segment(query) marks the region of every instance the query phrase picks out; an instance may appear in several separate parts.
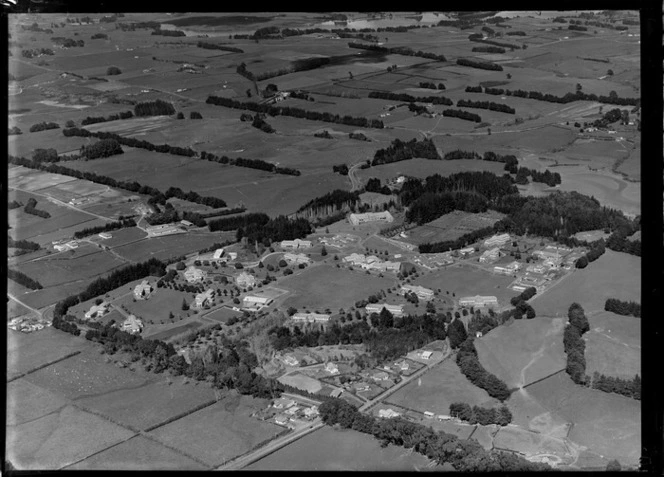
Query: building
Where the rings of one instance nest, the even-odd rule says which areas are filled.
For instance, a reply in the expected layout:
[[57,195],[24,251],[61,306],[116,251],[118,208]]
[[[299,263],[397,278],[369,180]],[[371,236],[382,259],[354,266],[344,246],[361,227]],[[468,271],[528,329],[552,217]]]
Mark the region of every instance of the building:
[[503,266],[495,266],[494,268],[494,272],[497,273],[508,275],[512,275],[513,274],[521,268],[521,264],[519,264],[519,263],[515,261],[511,263]]
[[222,258],[224,254],[224,249],[222,248],[220,248],[216,250],[215,251],[212,258],[214,260],[218,260]]
[[208,305],[212,302],[213,298],[213,289],[209,289],[204,292],[197,294],[195,297],[194,308],[202,308],[206,305]]
[[384,308],[395,316],[399,317],[403,315],[403,305],[391,305],[383,303],[384,304],[370,304],[365,307],[365,309],[368,314],[375,313],[380,313],[382,310]]
[[437,419],[442,421],[445,420],[449,420],[453,419],[450,417],[452,416],[446,415],[441,414],[437,416]]
[[71,248],[66,244],[56,244],[58,245],[54,245],[54,249],[59,252],[65,251]]
[[543,265],[539,264],[535,264],[528,266],[526,269],[527,272],[540,273],[540,274],[545,272],[545,268]]
[[337,388],[338,389],[334,389],[330,394],[330,396],[336,398],[340,396],[343,392],[343,389]]
[[459,299],[459,306],[485,307],[488,306],[497,306],[498,304],[497,298],[494,296],[483,296],[475,295],[477,296],[465,297]]
[[243,300],[243,308],[256,310],[260,310],[262,308],[271,304],[273,299],[268,297],[247,295]]
[[197,268],[192,265],[185,270],[184,275],[185,278],[188,282],[193,283],[197,282],[202,281],[207,277],[207,273],[203,270]]
[[133,292],[136,299],[147,299],[152,291],[152,287],[147,280],[142,280],[142,282],[135,287]]
[[434,295],[434,291],[427,288],[421,286],[409,285],[404,285],[401,287],[401,291],[404,295],[407,293],[414,293],[419,299],[426,300],[431,300]]
[[121,324],[121,330],[132,334],[136,334],[141,332],[143,328],[143,322],[133,314],[128,316],[126,320]]
[[310,419],[315,417],[319,415],[319,412],[317,406],[311,406],[313,407],[309,407],[305,408],[303,412],[305,416],[306,417]]
[[284,413],[288,415],[293,416],[299,412],[300,411],[300,407],[296,405],[294,405],[285,410]]
[[339,372],[338,367],[335,363],[331,362],[328,362],[325,366],[325,371],[326,371],[332,374],[338,374]]
[[481,255],[479,259],[480,263],[483,263],[496,260],[500,257],[500,253],[499,248],[495,247],[497,248],[493,248],[486,251]]
[[423,351],[418,352],[418,356],[422,359],[426,360],[430,359],[434,352],[426,350],[421,350]]
[[277,409],[287,409],[295,405],[296,404],[294,400],[281,397],[281,398],[276,399],[273,404],[273,407]]
[[313,247],[311,241],[296,239],[294,240],[286,240],[282,241],[280,245],[284,249],[304,249]]
[[193,223],[187,220],[182,220],[181,219],[180,224],[187,227],[190,227],[194,225]]
[[353,386],[357,393],[358,392],[368,391],[371,389],[370,385],[364,382],[358,382],[360,383],[355,383]]
[[328,322],[330,318],[330,314],[308,313],[304,313],[300,312],[296,313],[292,316],[292,320],[296,321],[317,322]]
[[85,313],[85,319],[99,318],[108,312],[110,307],[110,303],[102,302],[101,304],[92,306],[89,311]]
[[284,426],[288,423],[289,419],[288,416],[282,414],[275,416],[275,422],[280,425]]
[[228,256],[230,260],[235,260],[237,257],[237,253],[235,252],[228,252]]
[[405,371],[409,369],[409,363],[408,363],[404,360],[395,363],[395,367],[396,366],[403,371]]
[[559,252],[557,251],[538,250],[533,252],[533,254],[543,260],[552,259],[557,260],[562,258]]
[[256,278],[252,275],[246,272],[242,272],[237,278],[236,276],[236,281],[237,285],[244,288],[248,287],[252,287],[255,286],[256,282]]
[[425,411],[424,413],[425,417],[429,418],[433,418],[434,417],[434,413],[429,411]]
[[292,253],[288,252],[290,253],[285,253],[283,257],[287,262],[297,264],[303,263],[308,264],[311,262],[311,259],[309,258],[304,254],[298,254]]
[[401,416],[401,415],[402,414],[397,412],[392,409],[388,408],[389,409],[380,409],[378,412],[378,416],[381,418],[393,418]]
[[351,263],[356,265],[361,264],[366,262],[366,258],[365,255],[356,253],[352,253],[351,255],[347,256],[342,259],[344,262]]
[[370,222],[376,222],[391,223],[394,219],[388,210],[383,212],[358,214],[352,213],[349,216],[349,222],[353,225],[358,225]]
[[299,366],[299,362],[295,357],[291,356],[287,356],[283,358],[283,362],[287,365],[292,366]]
[[388,380],[389,378],[389,374],[383,371],[379,371],[372,376],[372,379],[376,381]]
[[510,234],[503,234],[499,235],[495,235],[484,241],[484,246],[489,247],[493,247],[502,246],[509,242],[510,238]]
[[467,247],[459,250],[459,252],[462,256],[466,256],[471,254],[475,251],[474,247]]
[[112,238],[112,235],[109,233],[103,232],[99,234],[99,237],[103,239],[108,239]]

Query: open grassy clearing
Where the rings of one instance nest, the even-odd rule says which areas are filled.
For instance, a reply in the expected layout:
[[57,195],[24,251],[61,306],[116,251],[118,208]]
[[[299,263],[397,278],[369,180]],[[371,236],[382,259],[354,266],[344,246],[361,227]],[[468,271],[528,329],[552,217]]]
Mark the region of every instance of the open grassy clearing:
[[554,410],[574,425],[569,435],[569,440],[586,447],[591,451],[610,458],[616,458],[624,465],[637,465],[641,452],[641,402],[615,394],[606,393],[574,384],[566,373],[560,373],[528,388],[528,392],[547,408]]
[[403,471],[426,470],[429,462],[427,458],[421,455],[396,446],[390,445],[385,448],[381,448],[379,442],[371,436],[352,430],[336,430],[326,427],[315,432],[306,438],[298,440],[270,455],[248,466],[246,470],[293,470],[326,471],[392,471],[399,470]]
[[197,457],[210,466],[217,466],[234,457],[243,454],[263,442],[271,439],[284,429],[279,426],[250,417],[252,413],[269,405],[267,400],[233,394],[224,398],[215,404],[155,430],[151,433],[157,440]]
[[565,368],[566,364],[566,357],[563,351],[562,338],[564,323],[562,318],[551,319],[544,317],[538,317],[531,320],[519,320],[507,325],[500,326],[481,338],[474,341],[480,361],[485,368],[505,382],[509,388],[523,386]]
[[11,379],[69,355],[73,353],[92,348],[91,343],[81,338],[72,336],[55,329],[48,327],[42,330],[28,334],[7,330],[7,380]]
[[113,249],[120,247],[126,244],[132,243],[146,238],[148,233],[136,227],[127,228],[115,230],[110,232],[112,238],[108,239],[102,239],[97,236],[90,236],[89,238],[97,243],[107,246]]
[[15,166],[8,169],[8,179],[14,189],[22,189],[28,191],[36,191],[59,184],[76,180],[75,178],[41,171],[37,171],[20,166]]
[[33,313],[29,309],[12,299],[7,302],[7,318],[11,319],[12,318],[24,315],[29,313]]
[[[18,126],[24,134],[19,135],[9,136],[8,143],[8,153],[15,156],[31,158],[35,149],[41,148],[44,149],[54,148],[60,154],[79,150],[81,146],[90,144],[95,141],[89,138],[65,137],[62,133],[62,129],[47,130],[33,133],[29,133],[29,129],[33,124],[47,120],[40,118],[34,118],[26,118],[21,121],[13,120],[10,127]],[[61,127],[64,127],[64,123],[60,124],[62,117],[54,118],[54,122],[59,123]]]
[[590,312],[603,310],[606,298],[615,298],[623,300],[640,302],[641,288],[641,258],[607,249],[604,255],[590,264],[584,269],[575,269],[572,274],[541,295],[537,296],[530,302],[539,316],[555,316],[562,317],[567,316],[569,306],[574,302],[580,303],[588,316]]
[[184,325],[180,325],[171,327],[167,330],[159,332],[155,334],[150,334],[152,330],[148,330],[144,333],[145,337],[154,340],[168,341],[172,338],[178,336],[183,336],[188,333],[200,327],[201,323],[197,321],[191,321]]
[[234,237],[234,233],[218,232],[214,233],[202,231],[194,233],[177,234],[159,237],[155,237],[128,244],[115,247],[114,251],[128,260],[141,262],[153,257],[163,260],[174,257],[179,257],[211,246],[212,244],[222,242]]
[[605,375],[630,379],[636,374],[641,374],[641,319],[628,316],[622,316],[607,311],[603,311],[588,317],[591,329],[584,337],[586,341],[586,350],[585,354],[587,365],[587,373],[592,376],[595,371]]
[[454,211],[422,226],[420,226],[408,231],[408,238],[403,241],[418,245],[424,243],[429,243],[448,240],[454,240],[465,234],[482,228],[491,226],[505,215],[494,211],[489,211],[485,213],[474,214],[461,211]]
[[66,470],[105,470],[109,471],[126,470],[182,470],[206,470],[204,466],[194,460],[140,435],[138,435],[118,445],[106,449],[66,468]]
[[626,175],[630,180],[640,181],[641,177],[641,148],[639,143],[639,146],[635,147],[630,151],[627,159],[620,163],[620,165],[617,170],[621,173]]
[[353,306],[356,301],[364,299],[369,295],[393,286],[395,280],[386,278],[380,278],[375,275],[368,275],[359,271],[351,271],[344,269],[338,269],[330,265],[321,265],[305,269],[301,274],[288,276],[279,282],[279,287],[292,291],[292,295],[288,297],[284,303],[284,307],[294,307],[301,311],[306,307],[312,311],[327,309],[336,310]]
[[313,378],[304,375],[300,373],[296,373],[285,376],[282,376],[278,379],[281,383],[296,387],[299,389],[305,390],[312,393],[320,392],[323,386],[321,382]]
[[[159,324],[168,323],[169,311],[174,313],[176,321],[180,321],[178,317],[186,317],[189,313],[182,311],[181,307],[183,300],[191,305],[194,300],[195,294],[182,292],[165,288],[156,288],[155,280],[150,281],[155,290],[147,300],[134,300],[133,294],[124,297],[119,299],[114,302],[117,306],[125,306],[131,313],[144,320],[145,324],[149,324],[153,323]],[[215,297],[218,303],[219,298]]]
[[484,271],[468,265],[449,266],[443,270],[426,273],[420,277],[413,280],[414,284],[436,290],[440,289],[444,295],[448,291],[455,294],[457,299],[461,297],[479,295],[496,296],[500,304],[507,304],[512,296],[519,294],[508,287],[514,278]]
[[449,404],[456,402],[465,402],[471,405],[480,405],[486,407],[494,407],[500,402],[492,398],[482,389],[475,386],[462,374],[453,359],[447,359],[446,361],[426,373],[420,378],[408,384],[390,396],[386,402],[409,409],[413,409],[420,412],[430,411],[436,414],[449,414]]
[[27,423],[54,412],[62,408],[68,404],[66,400],[59,396],[50,392],[23,379],[19,379],[7,384],[7,403],[6,414],[8,426],[15,426]]
[[62,409],[33,421],[16,426],[12,426],[7,429],[7,457],[18,470],[50,470],[65,467],[102,450],[130,438],[134,433],[94,415],[80,410],[72,406],[67,406]]

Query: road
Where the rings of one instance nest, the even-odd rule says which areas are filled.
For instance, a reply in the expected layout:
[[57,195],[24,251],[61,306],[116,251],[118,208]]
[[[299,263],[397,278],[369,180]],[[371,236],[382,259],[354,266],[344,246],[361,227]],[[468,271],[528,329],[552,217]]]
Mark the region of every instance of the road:
[[39,318],[43,318],[42,312],[26,304],[17,298],[12,294],[8,292],[7,291],[7,296],[26,308],[33,312],[37,314]]
[[72,209],[85,214],[93,216],[102,220],[109,221],[113,221],[113,219],[81,209],[68,203],[58,200],[51,196],[34,191],[27,190],[16,187],[10,187],[9,190],[17,190],[25,192],[31,194],[40,196],[59,205]]
[[362,185],[361,181],[355,174],[360,165],[365,163],[364,161],[355,164],[350,167],[348,172],[348,176],[350,180],[351,184],[351,192],[357,190],[361,189]]

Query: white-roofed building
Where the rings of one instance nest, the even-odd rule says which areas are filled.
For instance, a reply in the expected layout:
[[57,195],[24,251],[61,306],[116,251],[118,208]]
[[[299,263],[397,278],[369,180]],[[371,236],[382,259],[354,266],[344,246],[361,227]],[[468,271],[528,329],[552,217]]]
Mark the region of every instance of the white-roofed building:
[[386,309],[393,315],[398,317],[403,315],[403,305],[399,304],[400,305],[378,304],[370,304],[365,307],[365,309],[368,314],[375,313],[380,313],[384,307]]
[[477,296],[464,297],[459,299],[459,305],[462,306],[484,307],[491,306],[498,306],[498,299],[494,296],[483,296],[475,295]]
[[309,322],[328,322],[330,318],[330,314],[308,313],[297,312],[292,317],[292,321]]
[[299,362],[295,357],[288,355],[283,358],[283,362],[289,366],[299,366]]
[[243,300],[243,308],[255,310],[258,310],[272,303],[273,299],[268,297],[247,295]]
[[352,213],[349,216],[349,222],[353,225],[359,225],[364,223],[373,222],[380,222],[389,223],[393,222],[394,219],[388,210],[383,212],[358,214]]
[[281,398],[276,399],[273,404],[273,407],[279,409],[287,409],[295,405],[296,403],[294,400],[281,397]]
[[207,273],[203,270],[197,268],[192,265],[185,270],[184,275],[185,278],[188,282],[193,283],[197,282],[202,281],[207,277]]
[[225,251],[224,248],[220,248],[216,250],[215,251],[212,258],[215,260],[218,260],[222,258],[224,254]]
[[326,371],[332,374],[338,374],[339,372],[338,367],[335,363],[331,362],[328,362],[325,366],[325,371]]
[[152,287],[147,280],[142,280],[142,282],[135,287],[133,292],[136,299],[147,299],[152,291]]
[[110,307],[110,303],[102,302],[101,304],[92,306],[89,311],[85,313],[85,318],[88,319],[95,318],[99,318],[108,312]]
[[389,409],[380,409],[378,412],[378,416],[381,418],[393,418],[401,416],[401,415],[402,414],[397,412],[392,409],[388,408]]
[[203,308],[206,304],[208,305],[212,302],[213,296],[213,289],[209,289],[204,292],[197,294],[195,297],[194,308]]
[[103,239],[108,239],[112,238],[112,236],[111,234],[106,232],[101,232],[103,233],[99,233],[99,237]]
[[132,314],[127,317],[127,319],[122,323],[121,330],[133,334],[140,333],[144,327],[142,321]]
[[424,287],[417,285],[404,285],[401,287],[401,291],[404,295],[407,293],[414,293],[419,299],[426,300],[431,300],[434,295],[434,291]]
[[480,256],[479,260],[482,264],[483,263],[496,260],[500,257],[500,253],[499,248],[495,247],[497,248],[493,248],[486,251]]
[[484,246],[489,247],[493,247],[505,245],[510,239],[510,235],[506,233],[499,235],[495,235],[484,241]]
[[301,253],[299,254],[292,253],[288,252],[290,253],[285,253],[283,257],[287,262],[297,264],[306,263],[304,264],[309,264],[312,260],[304,254]]
[[421,350],[423,351],[418,352],[418,356],[422,359],[426,360],[430,359],[434,352],[426,350]]
[[246,272],[242,272],[242,273],[236,277],[236,282],[238,286],[246,288],[247,287],[251,287],[255,286],[256,282],[256,278],[252,275]]
[[473,253],[474,253],[475,250],[474,247],[467,247],[459,250],[459,253],[463,256],[469,255]]
[[312,247],[312,242],[310,241],[298,239],[292,240],[286,240],[282,241],[280,245],[284,249],[303,249]]

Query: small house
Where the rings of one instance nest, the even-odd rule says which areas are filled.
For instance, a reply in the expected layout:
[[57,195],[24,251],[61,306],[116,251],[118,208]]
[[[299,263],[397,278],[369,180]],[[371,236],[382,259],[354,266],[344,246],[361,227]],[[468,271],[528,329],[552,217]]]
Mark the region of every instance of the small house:
[[338,367],[335,363],[331,362],[328,362],[325,366],[325,371],[326,371],[332,374],[338,374],[339,372]]

